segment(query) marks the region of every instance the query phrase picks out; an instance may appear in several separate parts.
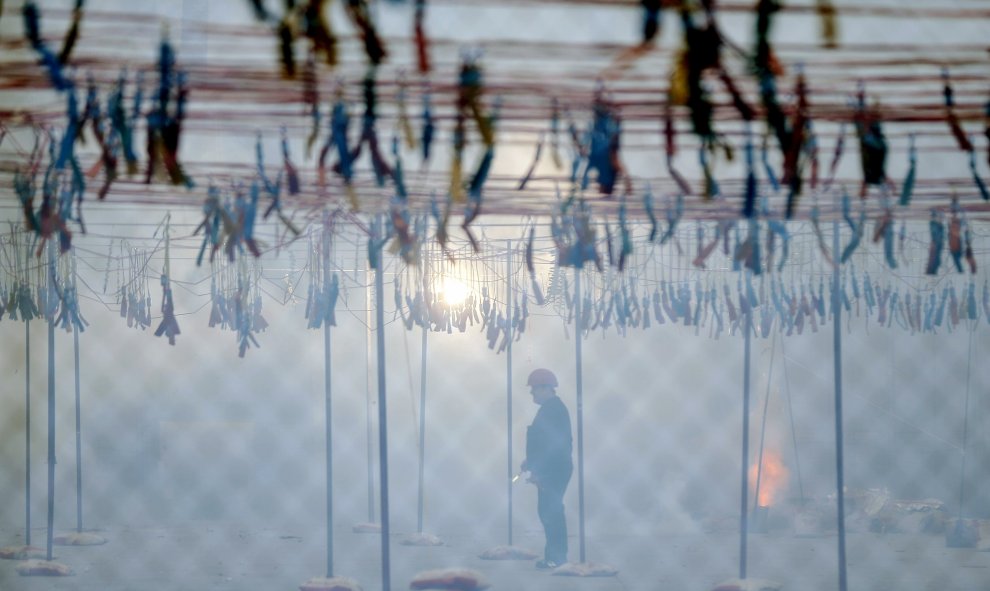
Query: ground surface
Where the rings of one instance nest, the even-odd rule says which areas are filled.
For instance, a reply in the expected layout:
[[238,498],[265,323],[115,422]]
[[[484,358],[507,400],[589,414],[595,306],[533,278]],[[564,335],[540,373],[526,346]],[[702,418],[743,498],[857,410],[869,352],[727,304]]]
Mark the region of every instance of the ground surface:
[[[56,559],[74,568],[76,575],[64,578],[20,577],[16,572],[17,561],[0,560],[0,591],[91,591],[294,590],[307,578],[324,575],[325,542],[307,528],[263,528],[227,523],[193,523],[174,527],[118,526],[100,531],[110,542],[100,547],[55,547]],[[447,545],[437,547],[401,546],[398,535],[390,546],[391,589],[408,589],[413,575],[423,570],[448,567],[467,567],[483,572],[496,590],[656,590],[703,591],[739,574],[739,535],[725,532],[683,535],[589,535],[586,539],[587,560],[609,564],[621,570],[617,577],[574,579],[535,570],[531,561],[485,561],[476,557],[481,551],[506,541],[485,535],[442,537]],[[946,548],[942,536],[852,533],[847,539],[849,589],[915,591],[985,591],[990,588],[990,552]],[[791,590],[838,589],[836,536],[798,538],[787,532],[750,535],[748,545],[748,577],[776,580]],[[334,537],[334,574],[357,579],[366,591],[382,590],[379,535],[357,534],[341,526]],[[540,548],[543,542],[538,532],[516,533],[514,545],[532,549]],[[0,530],[0,545],[23,543],[22,531]],[[45,530],[38,530],[31,542],[44,547]],[[579,555],[578,541],[572,536],[572,560]]]

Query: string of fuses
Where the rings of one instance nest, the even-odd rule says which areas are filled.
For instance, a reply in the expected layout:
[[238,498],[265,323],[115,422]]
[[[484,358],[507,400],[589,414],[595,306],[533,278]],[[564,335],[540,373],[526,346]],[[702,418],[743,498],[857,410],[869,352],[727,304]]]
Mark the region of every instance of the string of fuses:
[[[614,101],[610,101],[608,105],[607,104],[608,108],[612,109],[627,108],[620,103]],[[488,203],[486,204],[489,209],[492,209],[494,203],[496,206],[498,202],[497,196],[494,196],[487,199]],[[966,181],[963,179],[950,179],[942,182],[951,186],[956,183],[962,184]],[[952,107],[948,110],[951,110],[950,115],[954,114],[954,113],[960,108],[948,103],[951,103],[951,99],[947,99],[947,107]],[[211,120],[216,120],[220,114],[216,113],[208,113],[203,116],[209,116]],[[724,204],[720,204],[715,207],[718,211],[725,212],[726,208],[725,208]],[[678,182],[679,188],[682,189],[687,188],[691,188],[683,183]],[[706,183],[705,192],[706,196],[710,191],[710,183]],[[375,165],[376,170],[379,169],[384,169],[381,162]],[[175,178],[178,173],[174,171],[169,173],[173,178],[173,180],[177,180]],[[212,76],[211,79],[225,79],[225,76]],[[290,62],[284,60],[283,67],[285,69],[293,69],[286,66],[286,64]],[[61,75],[54,77],[53,80],[61,80]],[[929,115],[927,120],[934,120],[936,119]],[[263,102],[270,104],[275,101],[270,100]],[[948,86],[946,86],[947,92],[947,96],[950,91]],[[495,90],[500,92],[502,89],[496,87]],[[629,116],[624,111],[623,116],[625,117]],[[788,201],[789,203],[788,207],[790,208],[790,203],[791,199],[789,197]],[[418,205],[421,207],[425,206],[422,202]],[[826,119],[834,119],[834,115],[833,117],[826,117]],[[457,190],[452,191],[456,197]],[[350,187],[347,187],[349,195],[350,197],[350,190],[349,192]],[[673,174],[671,174],[676,180],[678,178]],[[174,59],[174,56],[171,56],[170,59]],[[307,78],[304,74],[302,78]],[[946,83],[948,84],[948,80],[946,78]],[[708,172],[706,168],[706,177]],[[208,92],[208,88],[204,89]],[[713,101],[712,105],[716,104]],[[269,112],[266,116],[271,114]],[[859,115],[852,115],[855,117]],[[659,179],[657,179],[658,183],[659,185]],[[73,14],[79,14],[78,12]],[[241,86],[239,83],[237,86]],[[603,106],[599,104],[598,106]],[[788,171],[785,171],[785,175],[786,173]],[[40,45],[40,42],[37,44]],[[422,192],[419,194],[422,195]],[[671,172],[673,173],[673,169]],[[669,139],[668,144],[669,146]],[[608,193],[608,191],[605,192]],[[284,20],[283,23],[284,25]],[[377,81],[376,84],[377,86]],[[590,166],[590,161],[589,164]],[[321,171],[322,173],[322,168]],[[497,211],[497,206],[496,209]]]
[[[556,314],[575,331],[626,336],[629,331],[680,327],[681,331],[711,338],[740,336],[744,310],[754,310],[754,336],[765,338],[816,333],[834,314],[828,277],[832,270],[816,252],[818,240],[810,229],[795,233],[790,257],[801,256],[785,273],[741,274],[732,266],[739,263],[718,249],[701,269],[691,262],[695,232],[685,227],[672,236],[670,244],[646,254],[633,255],[629,263],[638,272],[622,274],[607,266],[601,274],[589,268],[579,319],[568,274],[560,266],[540,265],[548,274],[529,273],[524,253],[518,252],[511,276],[499,272],[506,253],[487,250],[479,259],[453,266],[438,252],[426,253],[425,276],[420,267],[402,266],[391,269],[393,300],[386,303],[391,323],[413,330],[423,327],[436,332],[477,332],[495,353],[503,352],[509,339],[520,340],[532,315]],[[267,323],[264,316],[262,294],[270,301],[301,304],[307,328],[320,328],[324,321],[335,325],[339,307],[362,321],[363,297],[350,303],[338,300],[340,290],[366,288],[343,269],[354,256],[333,244],[332,275],[320,276],[322,232],[308,235],[307,260],[292,283],[263,287],[262,260],[215,258],[209,276],[184,287],[186,311],[171,310],[174,323],[209,306],[208,327],[234,332],[242,357],[250,347],[258,347]],[[126,326],[142,331],[165,324],[166,316],[152,289],[162,273],[153,251],[119,244],[119,252],[102,272],[103,290],[81,279],[78,290],[73,272],[71,296],[64,304],[55,285],[69,283],[67,258],[60,259],[61,276],[53,283],[47,265],[34,263],[24,233],[11,234],[2,240],[5,277],[0,282],[0,305],[7,320],[30,320],[46,313],[60,319],[59,325],[71,331],[73,317],[86,326],[77,306],[80,299],[96,299],[110,308],[109,293]],[[900,276],[878,270],[883,257],[864,248],[841,272],[840,295],[848,329],[856,322],[866,328],[898,328],[910,334],[936,333],[972,330],[990,319],[990,286],[987,281],[955,274]],[[442,280],[448,274],[464,278],[473,289],[461,302],[445,302]],[[897,258],[908,261],[922,245],[900,243]],[[511,302],[501,297],[506,279],[513,285]],[[348,233],[331,232],[335,243]],[[309,277],[305,291],[300,285],[307,269]],[[347,247],[354,251],[361,249],[357,241]]]
[[[557,264],[562,266],[582,266],[592,260],[598,267],[603,259],[597,250],[605,243],[610,255],[604,259],[610,268],[624,269],[624,260],[631,260],[626,258],[632,251],[632,243],[645,242],[644,247],[659,240],[662,244],[663,238],[660,235],[675,235],[675,226],[680,221],[720,220],[720,223],[713,225],[715,235],[704,247],[699,235],[699,257],[695,258],[694,267],[704,267],[704,258],[699,266],[697,260],[700,258],[700,252],[706,249],[710,252],[721,237],[727,245],[729,233],[733,231],[736,238],[735,252],[730,257],[733,268],[738,268],[740,263],[745,263],[745,266],[758,273],[764,269],[758,258],[752,255],[761,250],[753,246],[758,243],[759,219],[754,230],[753,219],[759,217],[755,212],[755,203],[748,204],[754,211],[745,217],[750,220],[749,236],[743,241],[737,224],[730,224],[728,222],[739,218],[739,212],[727,209],[724,199],[718,199],[713,189],[714,178],[709,178],[707,167],[703,191],[693,191],[684,179],[675,174],[677,172],[670,165],[672,158],[668,162],[670,177],[646,180],[642,200],[636,202],[629,198],[633,193],[631,188],[634,184],[627,174],[625,193],[618,199],[613,195],[617,175],[611,170],[611,182],[602,179],[610,175],[600,160],[595,167],[592,166],[592,154],[595,151],[595,129],[601,125],[606,131],[604,144],[608,146],[608,129],[615,122],[608,119],[621,109],[624,124],[628,126],[627,112],[632,111],[636,103],[621,104],[609,98],[607,101],[605,91],[598,92],[591,106],[595,113],[595,125],[590,133],[590,145],[584,145],[586,154],[582,155],[582,144],[580,140],[574,140],[575,153],[586,160],[586,178],[583,181],[580,193],[572,190],[566,200],[559,197],[559,184],[571,184],[573,187],[578,179],[573,174],[569,180],[565,175],[548,179],[532,178],[528,173],[521,180],[508,176],[479,178],[487,160],[489,167],[494,153],[494,127],[493,117],[486,122],[484,118],[477,118],[478,132],[485,144],[485,151],[479,170],[466,186],[451,182],[445,210],[442,215],[440,205],[437,203],[435,192],[430,192],[430,201],[425,200],[425,189],[417,193],[410,191],[399,182],[399,175],[394,174],[399,168],[389,171],[389,164],[378,153],[379,159],[372,158],[372,164],[377,177],[375,184],[379,186],[382,195],[378,202],[383,206],[388,203],[388,212],[392,222],[390,228],[394,232],[394,241],[400,244],[398,250],[406,255],[402,257],[407,264],[414,264],[418,262],[408,254],[420,250],[415,247],[426,239],[426,229],[430,220],[420,215],[419,231],[409,232],[409,221],[416,213],[426,211],[428,206],[433,221],[437,224],[434,234],[443,251],[450,254],[449,243],[440,238],[446,233],[446,220],[450,217],[450,207],[460,193],[462,203],[466,196],[463,194],[468,192],[474,202],[475,218],[480,208],[481,185],[484,184],[485,211],[505,214],[527,214],[527,215],[547,214],[547,200],[557,198],[564,207],[554,216],[554,223],[551,223],[551,228],[557,226],[553,236],[553,249],[557,254]],[[257,196],[263,189],[271,199],[269,212],[275,211],[288,230],[298,236],[299,231],[292,219],[282,212],[279,195],[284,172],[287,191],[293,197],[293,207],[297,212],[301,207],[307,208],[309,213],[302,218],[302,223],[309,223],[322,214],[320,212],[326,207],[327,193],[306,196],[307,191],[302,190],[303,186],[328,187],[325,176],[327,171],[319,169],[315,173],[302,174],[289,158],[288,143],[285,137],[288,131],[283,131],[283,165],[275,180],[267,176],[264,164],[262,142],[258,141],[257,176],[251,188],[251,200],[257,205]],[[152,174],[157,166],[159,170],[164,169],[164,175],[171,183],[189,186],[192,184],[189,174],[186,173],[195,169],[189,165],[185,170],[178,163],[177,150],[173,154],[168,154],[168,144],[165,141],[166,130],[172,125],[174,128],[181,118],[184,123],[185,117],[179,117],[180,114],[185,112],[181,104],[183,95],[188,89],[183,90],[180,80],[186,77],[181,72],[174,75],[179,89],[166,89],[167,95],[175,90],[174,100],[177,102],[173,118],[170,118],[168,107],[160,104],[152,114],[171,122],[157,131],[152,128],[152,117],[149,116],[147,132],[150,138],[154,133],[160,133],[163,137],[159,138],[162,144],[158,149],[165,148],[160,162],[154,163],[149,155],[149,172],[146,176],[145,184],[139,181],[131,181],[130,183],[117,182],[126,186],[129,184],[135,198],[149,204],[175,203],[174,190],[155,181],[159,180]],[[949,249],[958,269],[960,258],[957,255],[964,255],[971,269],[975,273],[975,255],[980,251],[972,247],[973,236],[968,222],[975,218],[974,213],[982,210],[976,207],[971,207],[966,204],[961,205],[958,196],[949,206],[944,204],[938,207],[929,207],[929,211],[932,211],[931,235],[932,239],[928,266],[931,275],[938,274],[938,263],[941,261],[941,244],[946,241],[947,225]],[[239,252],[243,254],[245,248],[253,254],[250,234],[245,235],[242,228],[238,237],[236,230],[229,235],[219,236],[219,229],[222,221],[225,233],[228,220],[235,217],[231,215],[232,211],[244,216],[244,210],[250,208],[244,195],[248,191],[243,187],[237,189],[241,193],[232,199],[214,185],[209,188],[204,209],[207,212],[207,219],[203,221],[206,228],[211,223],[218,233],[206,238],[200,248],[200,257],[196,259],[202,265],[202,254],[208,244],[214,252],[222,242],[227,253]],[[815,229],[817,242],[825,259],[835,263],[838,253],[829,254],[824,247],[818,222],[835,218],[840,215],[848,224],[851,237],[846,248],[851,255],[855,248],[848,250],[863,238],[865,219],[863,215],[878,216],[882,220],[883,216],[890,216],[890,205],[858,201],[859,222],[851,215],[851,200],[846,193],[841,198],[841,208],[839,205],[840,199],[836,196],[825,202],[822,209],[817,206],[817,200],[808,215]],[[332,176],[331,179],[338,181],[332,185],[338,195],[345,194],[352,210],[365,210],[369,203],[375,203],[367,198],[369,192],[365,183],[370,185],[370,181],[360,181],[353,178],[348,179],[347,162],[346,156],[341,158],[333,172],[342,179]],[[947,120],[950,129],[963,150],[969,152],[970,158],[975,158],[975,148],[971,146],[966,150],[962,140],[967,138],[957,130],[959,125],[959,109],[954,101],[948,77],[943,75],[943,81],[945,82],[946,115],[939,117],[930,115],[923,121],[945,123]],[[655,183],[659,190],[665,187],[675,187],[681,190],[677,195],[666,195],[666,221],[667,229],[665,231],[659,226],[652,212],[652,197],[650,186]],[[932,183],[931,190],[933,194],[929,199],[945,201],[945,187],[961,187],[968,184],[985,192],[974,166],[974,179],[941,179]],[[595,203],[595,214],[604,220],[604,232],[601,232],[603,222],[592,220],[591,209],[585,200],[585,190],[587,189],[587,172],[597,171],[597,180],[602,194],[597,196],[604,201]],[[747,193],[747,203],[758,196],[752,193],[752,177],[755,175],[753,163],[749,166],[749,175],[745,181],[724,181],[720,183],[723,192],[736,194]],[[171,71],[175,67],[175,57],[168,46],[167,40],[162,43],[158,70],[164,81],[175,73]],[[530,113],[537,113],[529,116],[525,112],[509,110],[513,103],[507,98],[499,103],[499,120],[508,119],[510,115],[515,120],[532,121],[538,119],[539,111],[530,111]],[[215,165],[213,173],[207,173],[208,177],[220,179],[226,177],[227,180],[244,179],[243,170],[249,167],[242,165],[234,168],[237,171],[232,173],[230,165]],[[667,316],[675,320],[679,316],[688,325],[694,318],[683,310],[690,309],[688,297],[688,305],[685,307],[684,289],[678,289],[678,305],[667,310]],[[646,241],[634,241],[630,219],[650,218],[649,239]],[[621,244],[614,248],[625,255],[613,256],[613,241],[609,238],[605,241],[597,237],[609,232],[609,216],[618,216],[619,226],[615,233],[622,236]],[[61,166],[66,166],[66,160],[72,162],[73,154],[71,154],[73,142],[61,141],[58,158],[52,157],[52,164],[50,165],[49,171],[57,167],[56,164],[61,163]],[[471,99],[478,99],[481,91],[480,86],[465,89],[462,83],[456,89],[458,93],[457,106],[462,106],[465,101],[473,104]],[[785,224],[775,220],[773,212],[765,205],[762,208],[763,216],[772,233],[782,240],[786,234],[786,224],[782,233],[779,225],[774,229],[775,224]],[[705,149],[713,146],[727,147],[719,142],[724,141],[725,133],[718,137],[712,135],[696,134],[698,143],[701,144],[701,154],[705,154]],[[878,240],[877,236],[882,237],[887,251],[887,245],[893,243],[893,219],[889,219],[877,228],[882,228],[874,232],[875,240]],[[64,240],[68,221],[72,221],[71,215],[60,220],[57,213],[53,219],[49,218],[49,234],[57,231]],[[467,225],[471,210],[465,213],[462,228],[465,231],[472,246],[476,253],[481,250]],[[361,82],[365,98],[377,92],[380,82],[372,80],[369,85],[367,77]],[[907,213],[918,209],[916,204],[923,203],[920,196],[914,196],[916,207],[908,210],[898,210],[898,219],[901,221],[902,235],[906,220],[911,219]],[[31,151],[28,170],[37,170],[40,168],[40,148],[37,146]],[[62,83],[69,83],[51,63],[49,68],[49,76],[52,82],[57,87],[60,80]],[[669,114],[671,110],[666,110],[667,115],[666,129],[667,153],[671,158],[673,150],[670,149],[672,118]],[[913,192],[906,191],[908,186],[916,184],[906,179],[900,197],[903,206],[909,205]],[[531,204],[524,207],[517,206],[515,208],[504,206],[522,193]],[[562,293],[557,284],[551,283],[549,290],[553,298],[560,296],[566,301],[566,289]],[[710,296],[711,291],[701,292],[696,290],[697,304],[704,302],[706,298],[714,304],[714,300]],[[870,184],[885,186],[889,179],[877,175],[873,169],[875,183],[864,182],[864,189]],[[461,75],[467,74],[480,76],[480,70],[465,63]],[[161,81],[159,88],[159,103],[166,103],[172,99],[166,96],[163,98],[162,89],[169,85]],[[513,89],[507,86],[495,86],[500,95],[511,95]],[[854,113],[852,122],[861,126],[866,125],[864,121],[857,121],[856,117],[868,117],[864,112]],[[465,118],[464,113],[448,115],[448,119],[452,117],[462,126]],[[766,166],[767,182],[773,182],[775,179],[771,165]],[[948,224],[936,220],[937,215],[952,215],[952,220]],[[754,152],[751,141],[746,151],[750,163],[756,162],[752,154]],[[71,212],[71,200],[63,197],[62,203],[65,207],[63,211]],[[36,50],[44,45],[37,36],[30,41]],[[453,88],[431,87],[431,93],[437,93],[438,95],[447,90],[453,90]],[[569,96],[563,93],[564,100],[581,101],[576,93]],[[368,116],[365,117],[365,128],[362,136],[365,139],[375,139],[368,137]],[[413,172],[406,172],[404,179],[411,182],[417,180]],[[72,93],[66,93],[69,96],[69,120],[72,123]],[[141,112],[139,107],[134,109],[132,120],[139,121]],[[99,161],[94,160],[94,165],[101,162],[106,165],[107,150],[100,156]],[[123,89],[118,86],[120,90],[116,104],[119,107],[124,98]],[[652,107],[661,107],[673,102],[670,98],[666,102],[655,102]],[[977,300],[973,297],[967,298],[967,313],[974,308],[969,304]],[[535,302],[541,300],[535,295],[538,293],[535,280],[532,283]],[[690,88],[686,100],[692,112],[697,105],[691,105]],[[99,122],[94,118],[94,135],[99,135]],[[65,183],[68,190],[77,192],[78,186],[73,186],[72,183]],[[397,164],[401,164],[399,150],[393,151]],[[39,229],[35,231],[44,238],[43,224],[38,223]],[[526,248],[533,249],[533,232],[530,232],[530,240]],[[401,115],[395,115],[394,123],[401,127]],[[596,322],[595,325],[608,326],[607,318]],[[633,316],[623,320],[631,325],[637,322]],[[460,169],[458,158],[451,167],[453,171]],[[446,105],[438,101],[438,112],[441,107],[449,106],[454,101],[449,101]],[[713,118],[716,112],[714,100],[710,102]],[[699,121],[692,119],[692,126],[696,133]],[[533,188],[543,182],[543,191],[534,191]],[[745,138],[750,135],[737,129],[734,133],[737,137],[741,132]],[[53,137],[49,144],[54,155],[55,139]],[[134,96],[134,104],[140,105],[139,93]],[[20,187],[28,183],[24,180],[24,173],[21,173]],[[390,175],[395,186],[385,186]],[[399,193],[399,199],[385,197],[393,193]],[[836,179],[830,178],[825,181],[830,185],[836,184]],[[837,142],[836,156],[842,156],[839,148],[841,142]],[[916,150],[912,144],[911,159],[916,158]],[[693,309],[696,311],[708,308],[696,304]],[[399,92],[397,90],[391,99],[398,102]],[[669,291],[664,291],[662,295],[674,300]],[[191,125],[186,127],[186,133],[197,129]],[[578,213],[572,214],[566,208],[573,207]],[[607,90],[610,98],[618,90]],[[459,134],[464,135],[463,130],[455,130],[455,138]],[[356,202],[359,189],[361,193],[361,203]],[[661,291],[653,290],[653,296],[661,296]],[[764,192],[763,202],[766,203],[770,198]],[[365,101],[373,104],[382,98],[376,95],[375,101]],[[26,214],[28,225],[34,218]],[[936,248],[936,235],[942,235],[938,242],[938,248]],[[338,98],[345,98],[343,90],[338,94]],[[670,310],[682,310],[671,316]],[[524,192],[520,191],[529,183],[529,188]],[[842,259],[849,259],[844,250]],[[340,149],[339,152],[343,156],[347,150]],[[749,253],[748,257],[740,256],[740,253]],[[984,301],[986,301],[986,287],[984,286]],[[115,187],[113,195],[116,197],[118,191]],[[215,118],[218,113],[211,113],[210,116]],[[269,99],[268,104],[272,102],[276,95]],[[869,172],[864,164],[864,174]],[[105,179],[110,179],[110,174],[105,174]],[[155,192],[149,192],[149,188],[157,189]],[[844,138],[843,134],[838,134],[837,138]],[[738,103],[731,108],[739,109]],[[98,137],[99,143],[103,144],[105,142]],[[552,182],[553,188],[551,190],[548,181]],[[334,140],[332,134],[328,145]],[[103,185],[108,188],[107,194],[109,194],[109,184]],[[876,121],[870,121],[870,125],[875,125]],[[81,212],[77,220],[81,223]],[[788,216],[791,220],[799,216]],[[751,306],[752,298],[746,303]],[[65,137],[71,137],[71,134],[65,133]],[[149,150],[149,154],[154,155],[153,150]],[[444,120],[438,117],[437,123]],[[98,94],[98,90],[89,94]],[[623,139],[626,137],[626,132],[623,132]],[[968,214],[971,216],[968,220],[965,217]],[[937,253],[934,259],[931,253]],[[716,308],[711,306],[713,314]],[[132,132],[138,130],[136,125]],[[702,197],[700,200],[690,198]],[[177,131],[174,139],[177,142]],[[888,255],[887,260],[889,263],[891,259]],[[473,205],[468,202],[469,209]],[[571,103],[573,106],[581,103]],[[529,129],[534,129],[531,123]],[[346,147],[347,137],[344,137]],[[65,151],[71,152],[66,156]],[[599,145],[603,142],[599,138]],[[600,153],[602,146],[598,146]],[[937,231],[941,223],[941,230]],[[530,275],[534,275],[531,268]],[[959,310],[957,305],[953,309]],[[555,273],[554,277],[561,276]],[[44,56],[44,51],[39,52]],[[490,88],[485,89],[489,91],[493,90]],[[150,147],[154,142],[149,142]],[[729,255],[726,248],[725,254]],[[401,90],[401,86],[395,87]],[[539,153],[539,145],[536,152]],[[424,179],[428,176],[423,174]],[[401,230],[404,226],[406,231]],[[623,142],[624,148],[627,144]],[[186,78],[187,82],[191,77]],[[369,142],[373,146],[374,142]],[[518,313],[514,315],[520,317]]]

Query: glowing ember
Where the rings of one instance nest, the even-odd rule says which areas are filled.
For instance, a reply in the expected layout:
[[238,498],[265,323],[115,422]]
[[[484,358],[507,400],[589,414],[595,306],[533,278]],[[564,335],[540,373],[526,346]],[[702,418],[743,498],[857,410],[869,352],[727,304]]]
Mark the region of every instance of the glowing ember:
[[758,471],[759,475],[758,505],[765,507],[770,506],[782,491],[786,490],[789,482],[789,472],[782,460],[779,451],[769,450],[764,450],[762,467],[759,471],[756,462],[749,468],[749,477],[751,489],[751,493],[755,494]]

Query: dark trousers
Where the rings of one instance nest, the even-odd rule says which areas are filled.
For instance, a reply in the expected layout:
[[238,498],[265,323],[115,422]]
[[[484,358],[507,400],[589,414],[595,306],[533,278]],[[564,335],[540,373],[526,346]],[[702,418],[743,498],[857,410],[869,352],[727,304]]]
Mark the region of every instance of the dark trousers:
[[538,490],[538,514],[544,528],[546,540],[544,556],[546,560],[562,564],[567,562],[567,529],[563,497],[570,479],[571,474],[569,470],[564,474],[540,479]]

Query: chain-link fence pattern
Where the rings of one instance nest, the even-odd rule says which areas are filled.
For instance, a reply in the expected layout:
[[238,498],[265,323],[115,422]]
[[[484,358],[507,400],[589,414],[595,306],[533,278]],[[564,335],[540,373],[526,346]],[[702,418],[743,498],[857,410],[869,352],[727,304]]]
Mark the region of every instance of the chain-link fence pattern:
[[[108,202],[88,213],[89,233],[75,235],[73,251],[57,256],[21,230],[21,208],[10,197],[0,209],[12,226],[1,238],[0,539],[15,559],[0,561],[0,589],[294,589],[310,578],[333,574],[354,579],[365,589],[407,588],[418,572],[447,567],[472,568],[498,589],[710,589],[743,573],[790,588],[848,588],[974,591],[990,586],[989,401],[987,271],[959,275],[950,265],[930,277],[922,272],[929,253],[927,220],[903,219],[892,270],[880,241],[867,238],[835,277],[818,244],[831,241],[832,222],[791,221],[789,258],[781,270],[749,274],[715,223],[670,219],[677,200],[657,189],[656,206],[668,239],[644,241],[651,228],[644,215],[629,222],[636,243],[624,270],[558,267],[549,221],[506,215],[477,221],[478,252],[458,233],[445,253],[431,242],[420,253],[420,266],[406,264],[399,241],[382,245],[380,275],[368,267],[370,214],[323,217],[323,202],[287,215],[301,236],[276,221],[259,230],[265,256],[203,257],[202,212],[153,188],[147,204]],[[429,29],[437,40],[438,67],[454,72],[461,46],[484,48],[494,84],[584,81],[613,62],[612,45],[631,45],[638,33],[632,5],[544,2],[495,4],[430,3]],[[537,412],[525,380],[539,366],[554,370],[574,428],[576,468],[565,495],[570,561],[614,569],[606,576],[575,579],[533,569],[544,547],[535,489],[520,472],[528,426]],[[910,41],[975,71],[971,46],[982,43],[986,20],[929,15],[926,3],[871,3],[842,23],[852,53]],[[203,22],[237,23],[248,2],[158,3],[147,11],[183,24],[174,34],[182,57],[210,65],[275,59],[275,42],[212,35]],[[184,156],[189,171],[217,172],[216,162],[254,161],[254,131],[202,110]],[[532,129],[505,126],[492,173],[516,184],[532,155]],[[920,125],[931,195],[969,170],[948,157]],[[662,90],[652,59],[668,63],[678,48],[672,34],[623,81],[634,99],[642,79]],[[56,536],[53,559],[74,571],[69,578],[21,576],[19,557],[47,557],[49,526]],[[815,29],[810,4],[786,15],[777,31],[781,46],[805,43]],[[381,30],[406,36],[411,3],[372,3]],[[840,525],[837,493],[836,351],[841,362],[844,517]],[[623,147],[629,168],[656,168],[660,124],[655,137]],[[733,4],[719,20],[729,35],[750,36],[751,7]],[[79,48],[93,60],[143,45],[142,35],[129,35],[124,50],[97,43]],[[19,4],[2,12],[2,43],[21,38]],[[501,545],[533,552],[532,560],[487,560],[480,555]],[[972,246],[981,264],[989,251],[985,228],[973,222]],[[600,252],[620,229],[612,220],[595,220]],[[169,320],[163,287],[170,288],[178,334],[153,336]],[[4,111],[26,110],[30,95],[3,93]],[[300,161],[309,127],[297,122],[290,143]],[[128,20],[103,19],[92,26],[113,39]],[[907,135],[898,135],[896,176],[906,169]],[[67,7],[43,4],[55,23],[67,24]],[[956,78],[960,96],[975,96],[973,76]],[[536,232],[534,270],[527,269],[526,235]],[[73,533],[92,534],[99,545],[71,545]],[[814,84],[825,95],[842,64]],[[234,129],[252,141],[220,139],[213,132]],[[891,104],[914,95],[894,82]],[[712,239],[720,240],[709,259],[694,260]],[[87,9],[134,14],[113,2]],[[729,177],[743,169],[738,159],[720,164]],[[506,111],[530,99],[506,93]],[[680,160],[686,174],[700,179],[703,169]],[[440,118],[438,131],[449,144],[450,121]],[[534,177],[534,184],[550,196],[553,183]],[[741,221],[730,236],[741,243],[747,232]],[[6,163],[21,151],[0,143]],[[590,53],[570,56],[574,38]],[[920,10],[932,19],[906,18],[906,10]],[[359,69],[345,59],[340,71],[350,75]],[[843,247],[852,237],[839,221]],[[78,309],[63,294],[78,293]]]

